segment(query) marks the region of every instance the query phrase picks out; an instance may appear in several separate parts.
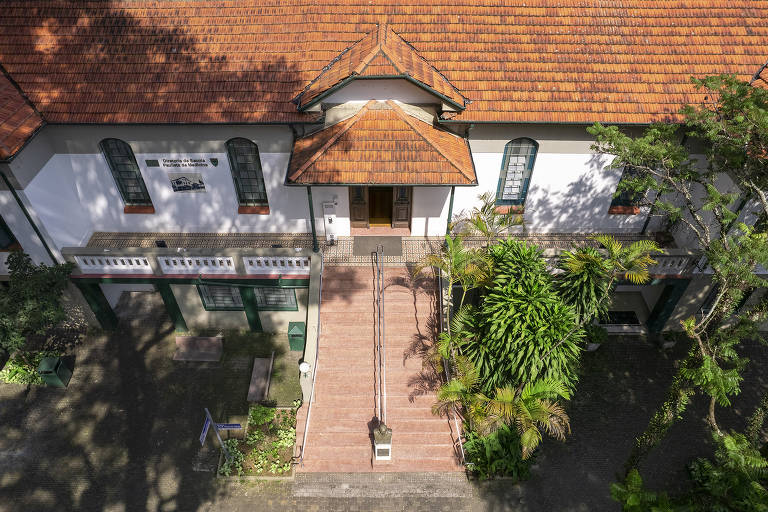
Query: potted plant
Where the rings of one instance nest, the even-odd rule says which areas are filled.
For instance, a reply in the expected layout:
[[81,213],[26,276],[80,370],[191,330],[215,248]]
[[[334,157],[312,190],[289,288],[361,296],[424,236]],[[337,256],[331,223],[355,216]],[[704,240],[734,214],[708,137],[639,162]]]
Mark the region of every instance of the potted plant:
[[606,341],[608,334],[605,328],[596,324],[588,324],[585,329],[586,350],[591,352],[596,350]]

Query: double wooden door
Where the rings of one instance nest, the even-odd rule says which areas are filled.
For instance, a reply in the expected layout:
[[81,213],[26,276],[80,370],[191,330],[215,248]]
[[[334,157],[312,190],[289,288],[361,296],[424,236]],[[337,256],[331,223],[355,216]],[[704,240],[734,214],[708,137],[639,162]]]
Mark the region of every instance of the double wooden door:
[[390,226],[396,228],[410,227],[412,188],[408,187],[378,187],[354,186],[349,188],[350,202],[350,219],[352,227]]

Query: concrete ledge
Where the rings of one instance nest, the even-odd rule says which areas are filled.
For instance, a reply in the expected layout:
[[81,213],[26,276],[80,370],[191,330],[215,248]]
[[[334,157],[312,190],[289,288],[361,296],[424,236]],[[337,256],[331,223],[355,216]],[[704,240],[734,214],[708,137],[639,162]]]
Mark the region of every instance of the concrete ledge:
[[247,399],[250,402],[259,402],[267,399],[274,357],[274,351],[271,358],[255,358],[249,388]]

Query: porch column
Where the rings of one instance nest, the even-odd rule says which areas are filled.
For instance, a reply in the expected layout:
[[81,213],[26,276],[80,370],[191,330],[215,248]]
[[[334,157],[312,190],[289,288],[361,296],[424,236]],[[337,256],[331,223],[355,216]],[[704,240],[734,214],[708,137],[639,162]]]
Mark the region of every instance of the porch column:
[[315,253],[319,252],[319,246],[316,232],[314,212],[312,195],[310,186],[307,186],[308,201],[309,207],[309,214],[311,226],[313,242],[313,246],[312,249]]
[[657,302],[649,316],[646,324],[650,333],[656,334],[660,333],[664,326],[671,316],[675,309],[680,299],[681,299],[691,280],[689,279],[669,279],[665,281],[665,286]]
[[263,328],[260,319],[256,302],[254,289],[249,286],[243,286],[239,288],[241,297],[249,327],[252,332],[263,332]]
[[451,222],[453,211],[454,202],[455,186],[451,187],[448,213],[446,229],[446,235],[450,235],[451,227]]
[[73,280],[92,310],[102,329],[107,330],[114,330],[117,326],[118,320],[108,301],[104,295],[99,283],[83,283]]
[[177,303],[170,285],[166,283],[157,283],[156,286],[161,296],[168,314],[171,318],[177,332],[187,332],[188,330],[185,320]]

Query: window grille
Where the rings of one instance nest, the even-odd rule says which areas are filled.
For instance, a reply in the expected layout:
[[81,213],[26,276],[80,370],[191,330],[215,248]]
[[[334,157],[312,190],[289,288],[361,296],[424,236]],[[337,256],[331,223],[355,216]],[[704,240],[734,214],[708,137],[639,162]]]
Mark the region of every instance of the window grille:
[[152,202],[146,187],[131,147],[125,142],[119,139],[109,138],[101,141],[99,146],[107,161],[125,205],[130,206],[151,206]]
[[522,205],[526,197],[539,144],[532,140],[527,138],[519,138],[506,143],[504,156],[497,194],[497,204],[508,205]]
[[268,206],[267,196],[257,145],[249,140],[242,138],[233,138],[226,143],[230,166],[240,206]]

